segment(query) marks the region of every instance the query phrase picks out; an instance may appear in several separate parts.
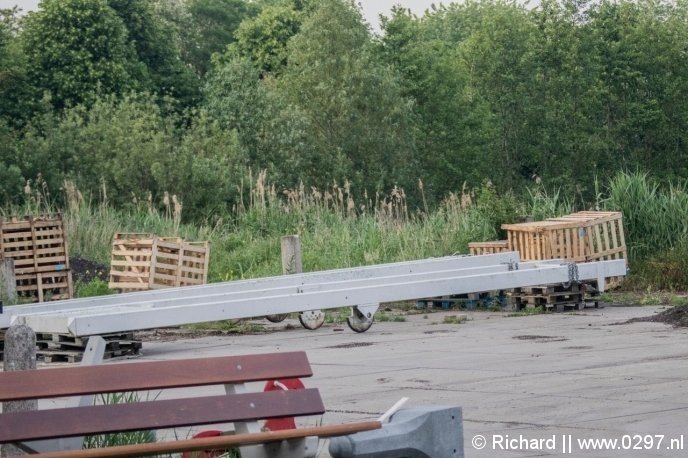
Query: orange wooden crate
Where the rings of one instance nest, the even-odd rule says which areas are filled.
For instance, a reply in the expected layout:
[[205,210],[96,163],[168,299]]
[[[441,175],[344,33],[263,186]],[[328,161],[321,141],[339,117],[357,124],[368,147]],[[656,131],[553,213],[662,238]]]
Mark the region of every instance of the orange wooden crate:
[[509,251],[508,240],[502,240],[498,241],[474,242],[468,244],[471,255],[478,255],[493,254],[502,252]]
[[551,218],[544,221],[515,224],[504,224],[501,228],[507,231],[509,249],[519,251],[521,260],[526,261],[554,259],[562,259],[581,262],[627,258],[627,253],[623,229],[622,216],[621,212],[605,212],[585,211],[557,218]]

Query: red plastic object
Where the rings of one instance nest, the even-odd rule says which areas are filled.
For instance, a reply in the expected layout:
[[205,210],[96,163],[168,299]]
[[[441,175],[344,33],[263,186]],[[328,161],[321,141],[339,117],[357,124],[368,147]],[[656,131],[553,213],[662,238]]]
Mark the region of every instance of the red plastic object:
[[[269,391],[284,390],[292,390],[303,389],[305,388],[300,379],[296,378],[288,378],[290,379],[272,380],[267,382],[264,388],[265,392]],[[266,421],[263,428],[270,431],[276,431],[292,429],[296,429],[295,421],[293,417],[280,417],[267,420]]]
[[[182,453],[182,458],[217,458],[229,452],[226,450],[203,450],[205,451],[186,452]],[[208,431],[203,431],[193,436],[193,439],[199,438],[210,437],[215,437],[223,435],[222,431],[214,430],[206,430]]]

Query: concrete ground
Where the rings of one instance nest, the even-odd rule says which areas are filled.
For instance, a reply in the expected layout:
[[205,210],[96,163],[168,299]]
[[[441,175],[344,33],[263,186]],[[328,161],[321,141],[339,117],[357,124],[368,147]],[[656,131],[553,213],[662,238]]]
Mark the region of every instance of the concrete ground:
[[[326,325],[315,332],[299,327],[255,335],[218,336],[163,342],[144,342],[142,360],[153,360],[303,350],[307,352],[315,373],[305,384],[319,388],[328,410],[321,422],[326,423],[371,419],[381,414],[402,397],[410,397],[409,406],[436,404],[457,405],[463,407],[466,457],[520,457],[560,455],[570,434],[572,456],[617,457],[648,457],[687,456],[688,436],[680,443],[674,440],[688,435],[688,330],[655,323],[612,324],[659,311],[659,307],[609,307],[570,313],[512,317],[492,312],[442,312],[407,316],[405,322],[376,322],[368,332],[358,335],[345,326]],[[618,439],[616,450],[583,451],[576,441],[588,438]],[[556,450],[524,450],[522,439],[554,439]],[[445,315],[467,315],[468,321],[462,324],[443,324]],[[476,435],[484,436],[488,444],[480,451],[471,444]],[[505,447],[511,445],[512,450],[493,449],[493,440]]]

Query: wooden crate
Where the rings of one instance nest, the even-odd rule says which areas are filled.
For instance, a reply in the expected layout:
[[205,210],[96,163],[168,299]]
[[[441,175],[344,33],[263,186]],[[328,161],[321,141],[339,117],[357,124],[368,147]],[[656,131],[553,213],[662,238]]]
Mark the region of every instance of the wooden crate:
[[509,251],[508,240],[501,240],[499,241],[475,242],[469,243],[470,255],[478,255],[493,254],[502,252]]
[[22,301],[39,301],[63,299],[71,298],[73,293],[72,281],[66,240],[63,221],[61,215],[43,215],[35,216],[14,217],[0,221],[0,255],[4,259],[12,259],[14,263],[17,288],[17,294]]
[[153,252],[150,282],[150,289],[206,284],[207,283],[209,246],[209,242],[185,242],[181,239],[162,238],[157,240]]
[[551,218],[544,221],[515,224],[504,224],[501,228],[507,231],[509,250],[519,251],[521,260],[526,261],[554,259],[562,259],[578,262],[584,262],[615,259],[625,259],[627,255],[622,220],[622,214],[618,212],[589,212],[580,212],[557,218]]
[[203,284],[207,282],[209,254],[209,242],[187,242],[180,238],[167,238],[159,237],[149,234],[116,234],[113,243],[110,280],[109,287],[123,292]]
[[155,237],[150,234],[119,233],[114,235],[111,262],[111,266],[109,288],[125,291],[149,290],[151,262]]

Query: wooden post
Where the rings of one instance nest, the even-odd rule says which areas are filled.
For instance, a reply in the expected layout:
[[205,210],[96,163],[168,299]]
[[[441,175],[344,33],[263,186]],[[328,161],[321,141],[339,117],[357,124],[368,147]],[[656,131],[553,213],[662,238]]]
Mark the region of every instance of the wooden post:
[[284,275],[285,274],[303,273],[300,239],[298,235],[292,235],[288,236],[283,236],[281,240],[282,266]]
[[0,300],[2,300],[5,305],[12,305],[16,303],[17,299],[16,284],[16,280],[14,262],[13,258],[5,258],[0,263],[0,286],[2,293],[0,296]]
[[[302,265],[300,239],[298,235],[291,235],[281,237],[281,246],[282,266],[283,274],[287,274],[302,273],[303,270]],[[288,317],[288,314],[276,314],[264,317],[270,322],[277,323],[282,321]]]
[[[36,339],[34,331],[29,327],[25,325],[16,325],[9,328],[5,334],[4,351],[4,372],[11,371],[36,369]],[[4,402],[1,409],[4,413],[24,411],[37,410],[37,400],[24,400],[20,401]],[[1,456],[10,456],[24,454],[21,450],[11,445],[3,445]]]

